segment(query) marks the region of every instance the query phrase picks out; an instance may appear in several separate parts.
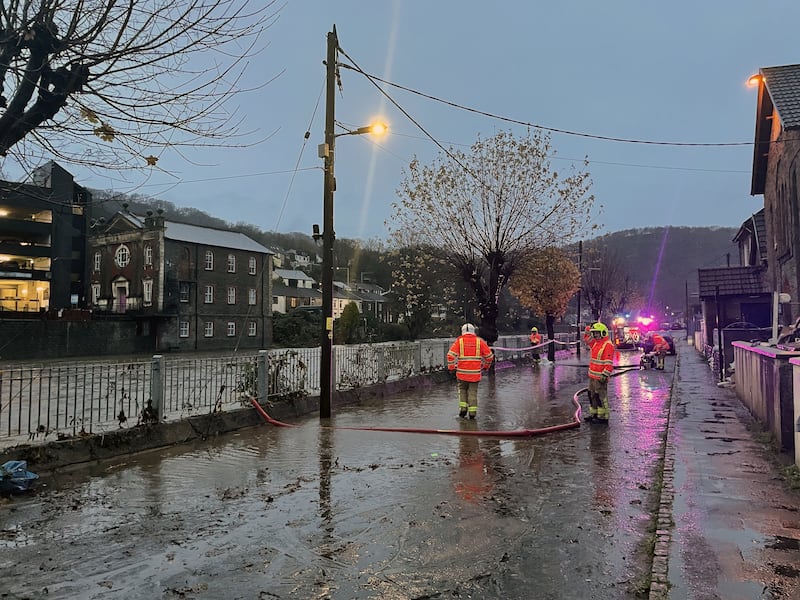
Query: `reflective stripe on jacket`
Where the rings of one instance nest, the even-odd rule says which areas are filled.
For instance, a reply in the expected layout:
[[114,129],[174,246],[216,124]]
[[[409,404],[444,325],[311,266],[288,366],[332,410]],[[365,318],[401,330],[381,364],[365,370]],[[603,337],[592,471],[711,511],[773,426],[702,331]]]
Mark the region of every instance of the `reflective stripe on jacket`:
[[590,359],[588,374],[590,378],[600,380],[603,374],[610,376],[613,371],[613,361],[615,350],[613,343],[607,338],[593,339],[589,342],[591,354]]
[[532,345],[537,345],[541,343],[542,342],[542,338],[541,334],[537,333],[534,333],[530,335],[530,341]]
[[472,382],[480,381],[482,369],[488,369],[493,359],[492,351],[484,340],[472,333],[467,333],[458,337],[451,346],[447,354],[448,370],[456,370],[457,379]]

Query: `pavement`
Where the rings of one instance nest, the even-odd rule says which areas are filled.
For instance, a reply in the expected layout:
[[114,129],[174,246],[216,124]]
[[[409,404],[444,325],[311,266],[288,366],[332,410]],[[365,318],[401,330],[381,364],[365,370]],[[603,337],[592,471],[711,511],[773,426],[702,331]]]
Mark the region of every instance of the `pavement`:
[[701,354],[683,340],[677,349],[676,369],[671,397],[661,499],[649,598],[653,600],[709,600],[800,599],[800,490],[792,490],[783,474],[783,468],[791,463],[791,458],[774,450],[733,389],[720,386]]

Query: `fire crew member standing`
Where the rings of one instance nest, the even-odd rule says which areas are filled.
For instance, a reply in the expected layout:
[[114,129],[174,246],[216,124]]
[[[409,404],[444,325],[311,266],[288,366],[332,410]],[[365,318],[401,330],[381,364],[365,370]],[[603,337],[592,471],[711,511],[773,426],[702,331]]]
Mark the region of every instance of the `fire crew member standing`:
[[459,416],[464,418],[468,413],[470,419],[475,419],[477,411],[477,394],[478,386],[483,370],[488,370],[493,360],[493,354],[486,341],[476,335],[474,325],[468,323],[463,325],[461,329],[462,333],[451,346],[447,354],[448,368],[451,372],[455,370],[458,384]]
[[665,366],[665,356],[669,349],[669,343],[659,334],[654,332],[652,335],[653,347],[653,351],[656,355],[657,359],[656,364],[656,369],[660,370],[664,370]]
[[609,338],[607,328],[603,323],[597,322],[587,327],[584,336],[584,340],[590,348],[590,360],[588,372],[589,380],[588,392],[590,403],[589,415],[586,420],[607,425],[610,411],[608,402],[607,383],[613,371],[613,361],[615,350],[613,344]]
[[542,343],[542,336],[538,332],[538,328],[534,326],[531,328],[530,341],[532,346],[534,346],[532,353],[532,357],[534,366],[540,363],[539,348],[535,347]]

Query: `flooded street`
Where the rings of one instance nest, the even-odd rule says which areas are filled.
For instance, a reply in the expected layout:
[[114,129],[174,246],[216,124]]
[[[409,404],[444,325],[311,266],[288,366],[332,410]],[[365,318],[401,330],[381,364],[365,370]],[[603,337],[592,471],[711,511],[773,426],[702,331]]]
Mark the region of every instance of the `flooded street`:
[[551,365],[502,369],[480,384],[478,418],[473,422],[457,418],[455,382],[407,392],[365,404],[334,408],[333,428],[322,427],[315,414],[286,429],[265,425],[193,445],[172,448],[42,476],[35,493],[2,501],[0,508],[0,568],[4,572],[0,598],[345,598],[553,598],[596,599],[633,598],[649,573],[648,530],[657,500],[655,478],[662,451],[673,359],[668,360],[668,371],[631,371],[611,379],[612,425],[591,425],[539,437],[514,439],[352,430],[337,427],[399,427],[498,430],[544,427],[569,422],[574,411],[571,395],[585,386],[586,370],[574,357]]

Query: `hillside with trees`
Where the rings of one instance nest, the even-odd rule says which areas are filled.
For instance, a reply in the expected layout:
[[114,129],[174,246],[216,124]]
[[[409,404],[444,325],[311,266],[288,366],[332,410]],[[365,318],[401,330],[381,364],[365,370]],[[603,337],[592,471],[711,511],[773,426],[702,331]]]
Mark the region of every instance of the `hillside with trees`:
[[[738,265],[738,249],[733,241],[737,228],[709,227],[655,227],[619,231],[584,241],[582,262],[585,283],[602,257],[615,262],[618,272],[630,289],[630,296],[657,312],[667,306],[684,311],[687,289],[691,303],[698,288],[697,269]],[[125,204],[132,213],[143,214],[148,210],[163,209],[166,219],[202,226],[240,231],[271,249],[301,251],[312,255],[321,251],[310,235],[298,232],[278,232],[264,231],[253,225],[241,222],[233,224],[193,208],[183,208],[166,201],[137,196],[123,196],[102,191],[93,191],[94,204],[93,217],[107,220]],[[396,265],[400,251],[375,240],[337,239],[335,243],[336,279],[369,280],[387,289],[405,289],[401,283],[393,281],[392,273],[405,272]],[[421,277],[430,276],[431,282],[419,281],[417,286],[429,292],[463,296],[468,293],[456,273],[449,273],[443,268],[421,269]],[[523,316],[526,312],[511,294],[501,294],[499,323],[503,331],[523,330],[530,325]],[[464,297],[446,298],[431,297],[426,300],[427,306],[446,306],[460,314],[469,314],[471,302]],[[562,250],[578,264],[578,247],[574,245]],[[312,265],[308,274],[319,279],[319,265]],[[415,322],[418,335],[430,328]],[[406,285],[413,283],[413,275],[406,275]],[[607,312],[615,312],[612,300]]]
[[618,263],[621,271],[629,278],[631,288],[638,293],[645,306],[657,311],[669,306],[682,311],[686,303],[687,287],[690,301],[698,291],[698,269],[716,267],[735,266],[739,264],[738,248],[732,240],[739,229],[722,227],[660,227],[654,228],[631,229],[607,234],[583,243],[583,266],[584,276],[591,272],[595,258],[604,251]]

